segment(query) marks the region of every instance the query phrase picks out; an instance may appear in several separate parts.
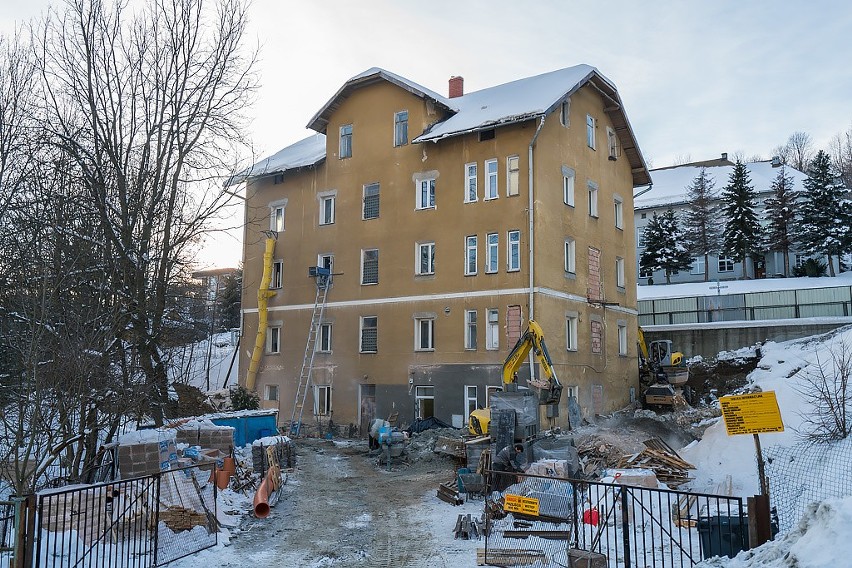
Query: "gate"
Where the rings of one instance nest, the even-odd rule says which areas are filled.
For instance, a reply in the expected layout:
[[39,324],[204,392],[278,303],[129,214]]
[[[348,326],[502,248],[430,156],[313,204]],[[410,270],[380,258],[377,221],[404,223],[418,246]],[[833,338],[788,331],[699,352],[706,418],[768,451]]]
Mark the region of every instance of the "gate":
[[741,498],[615,484],[524,475],[519,475],[519,482],[509,487],[503,494],[503,501],[486,501],[486,521],[484,558],[480,558],[486,565],[525,566],[538,562],[542,565],[574,566],[577,559],[582,559],[582,566],[625,568],[653,566],[657,568],[687,568],[711,556],[734,556],[741,550],[748,548],[746,519]]
[[213,546],[217,543],[216,498],[216,484],[203,479],[210,474],[195,467],[162,472],[146,477],[43,492],[37,496],[36,536],[33,566],[38,567],[84,567],[146,568],[164,565],[174,560]]

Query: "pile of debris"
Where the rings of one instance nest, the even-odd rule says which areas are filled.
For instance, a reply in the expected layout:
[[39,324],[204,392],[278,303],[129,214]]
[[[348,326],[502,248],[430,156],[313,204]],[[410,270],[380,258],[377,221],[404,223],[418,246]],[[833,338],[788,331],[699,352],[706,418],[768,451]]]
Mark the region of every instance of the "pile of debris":
[[675,489],[691,480],[688,474],[688,470],[697,468],[691,464],[682,459],[677,452],[659,438],[653,438],[643,442],[646,448],[639,452],[628,456],[623,456],[616,466],[620,469],[646,469],[654,472],[658,480]]
[[453,531],[454,535],[454,539],[459,539],[470,540],[474,538],[480,541],[485,529],[485,523],[484,516],[480,519],[473,517],[469,514],[465,515],[459,514]]
[[585,476],[590,477],[603,470],[615,467],[620,463],[623,453],[619,448],[612,444],[595,438],[590,438],[578,446],[577,450],[580,460],[582,471]]

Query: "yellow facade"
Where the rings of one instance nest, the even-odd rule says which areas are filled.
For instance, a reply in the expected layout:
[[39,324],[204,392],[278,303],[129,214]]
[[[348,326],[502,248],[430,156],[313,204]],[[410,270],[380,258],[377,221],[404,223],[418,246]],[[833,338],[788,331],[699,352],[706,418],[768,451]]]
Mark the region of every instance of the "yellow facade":
[[[328,294],[321,348],[314,358],[312,381],[322,389],[309,391],[302,421],[322,420],[363,428],[370,419],[397,413],[402,424],[433,415],[446,422],[464,422],[471,407],[485,405],[488,386],[500,387],[500,367],[526,320],[532,316],[542,325],[559,380],[576,396],[584,415],[609,412],[629,403],[632,387],[637,387],[635,252],[632,195],[637,167],[617,151],[611,160],[606,131],[615,129],[610,118],[612,102],[589,84],[570,93],[569,125],[563,125],[560,105],[544,116],[496,127],[493,138],[476,131],[431,142],[412,143],[428,126],[451,115],[453,110],[389,81],[375,81],[339,96],[327,110],[325,159],[305,166],[248,178],[243,289],[243,337],[240,377],[244,381],[257,325],[257,289],[262,273],[263,242],[276,207],[283,207],[284,227],[278,234],[274,258],[282,264],[280,287],[269,301],[268,326],[277,329],[280,345],[262,357],[256,387],[265,408],[278,408],[281,425],[289,423],[317,290],[307,269],[322,262],[321,255],[333,255],[333,285]],[[378,283],[363,284],[364,251],[378,250]],[[364,220],[365,186],[378,183],[379,217]],[[375,352],[362,352],[364,318],[377,318]],[[395,116],[407,110],[408,143],[394,146]],[[351,125],[351,157],[340,158],[341,127]],[[574,174],[574,204],[566,206],[563,190],[565,172]],[[543,426],[567,426],[566,397],[564,393],[558,418],[543,419]],[[466,200],[469,164],[476,164],[476,200]],[[487,198],[489,164],[496,159],[497,197]],[[476,235],[476,273],[467,275],[469,240]],[[574,272],[566,271],[566,238],[574,240]],[[594,118],[596,149],[589,148],[587,117]],[[434,179],[434,207],[427,192],[421,193],[423,180]],[[592,274],[595,251],[599,251],[600,286]],[[569,321],[576,326],[576,343],[569,348]],[[597,216],[590,215],[590,193],[596,193]],[[619,258],[624,282],[615,282]],[[620,227],[616,227],[616,207],[621,207]],[[476,326],[470,325],[471,311],[476,311]],[[530,219],[530,184],[534,195]],[[496,265],[489,262],[496,249]]]

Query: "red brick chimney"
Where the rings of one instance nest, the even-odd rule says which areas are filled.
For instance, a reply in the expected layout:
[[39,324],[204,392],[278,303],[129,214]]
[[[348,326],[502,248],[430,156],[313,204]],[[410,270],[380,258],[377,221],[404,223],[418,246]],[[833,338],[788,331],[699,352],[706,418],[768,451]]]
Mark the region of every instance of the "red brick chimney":
[[449,80],[449,98],[453,98],[460,97],[464,95],[464,81],[463,77],[459,76],[452,76]]

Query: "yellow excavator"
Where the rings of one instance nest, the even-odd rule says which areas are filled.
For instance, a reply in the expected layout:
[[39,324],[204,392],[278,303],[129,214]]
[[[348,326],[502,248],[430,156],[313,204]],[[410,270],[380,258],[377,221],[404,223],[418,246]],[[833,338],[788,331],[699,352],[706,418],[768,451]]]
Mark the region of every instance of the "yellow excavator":
[[674,351],[671,340],[656,340],[646,344],[643,328],[638,327],[638,339],[640,355],[640,379],[651,385],[644,392],[645,404],[649,406],[673,406],[675,394],[680,394],[681,388],[689,379],[689,370],[685,363],[683,352]]
[[[541,378],[531,380],[527,383],[539,391],[539,405],[557,405],[561,399],[562,385],[559,381],[554,371],[552,361],[545,343],[543,330],[537,322],[530,320],[528,326],[504,361],[502,369],[502,378],[503,386],[506,391],[517,390],[517,373],[529,354],[530,350],[534,352],[546,380]],[[475,435],[487,435],[490,421],[491,409],[487,407],[475,410],[469,415],[469,431]]]

